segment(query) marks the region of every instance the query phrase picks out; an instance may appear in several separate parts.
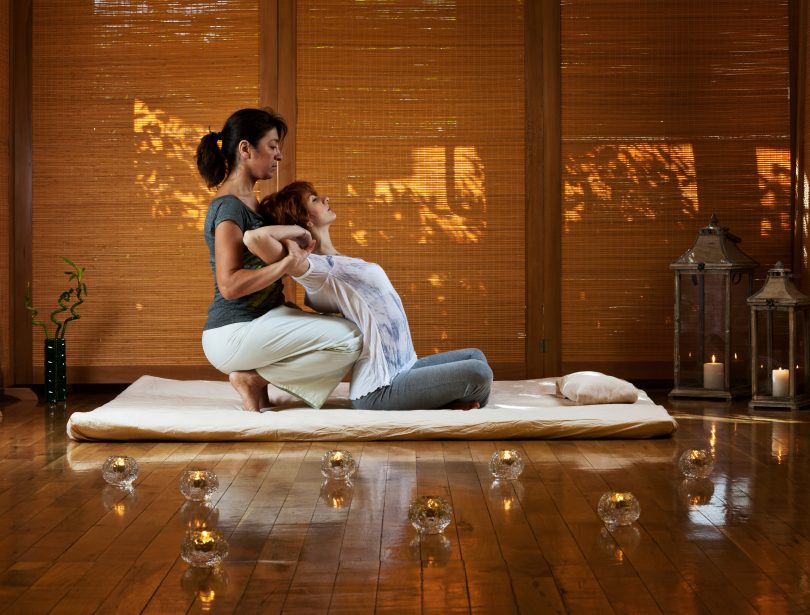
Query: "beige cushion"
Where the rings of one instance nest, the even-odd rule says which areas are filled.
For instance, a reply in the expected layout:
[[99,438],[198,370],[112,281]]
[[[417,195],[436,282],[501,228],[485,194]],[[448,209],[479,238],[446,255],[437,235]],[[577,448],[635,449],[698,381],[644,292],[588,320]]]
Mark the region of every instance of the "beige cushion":
[[565,375],[559,379],[558,386],[561,395],[570,400],[580,405],[585,405],[615,403],[635,403],[638,399],[640,391],[632,384],[624,380],[595,371],[583,371]]

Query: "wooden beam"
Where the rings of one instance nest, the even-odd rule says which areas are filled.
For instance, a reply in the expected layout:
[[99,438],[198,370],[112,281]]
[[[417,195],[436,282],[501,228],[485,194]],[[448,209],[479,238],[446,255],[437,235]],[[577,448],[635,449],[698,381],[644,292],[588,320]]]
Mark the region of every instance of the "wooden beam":
[[277,110],[284,116],[288,123],[289,131],[283,147],[284,158],[279,170],[279,185],[282,186],[296,180],[296,168],[295,164],[296,148],[297,102],[296,81],[297,33],[296,0],[278,0],[278,95]]
[[561,184],[560,23],[559,2],[526,2],[524,20],[526,119],[525,187],[526,197],[526,263],[527,321],[526,352],[527,378],[558,375],[561,363],[561,191]]
[[32,0],[19,0],[11,3],[10,82],[10,165],[9,184],[11,232],[9,272],[10,276],[10,292],[12,384],[30,384],[32,380],[32,329],[29,315],[24,305],[24,298],[32,279],[32,33],[33,5]]

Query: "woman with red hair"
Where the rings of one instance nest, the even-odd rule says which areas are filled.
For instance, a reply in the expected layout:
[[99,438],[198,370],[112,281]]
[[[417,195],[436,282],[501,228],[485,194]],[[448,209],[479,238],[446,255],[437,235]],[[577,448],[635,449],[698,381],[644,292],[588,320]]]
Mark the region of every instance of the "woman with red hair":
[[457,350],[420,358],[415,353],[405,312],[400,298],[383,269],[379,265],[340,254],[332,243],[329,231],[337,216],[326,197],[320,197],[311,183],[298,181],[263,199],[257,209],[269,225],[245,232],[244,243],[251,252],[267,263],[273,263],[300,249],[311,252],[307,258],[298,260],[288,273],[306,289],[306,304],[320,312],[341,314],[356,325],[363,335],[363,349],[354,367],[349,395],[354,409],[401,410],[441,408],[472,409],[487,405],[493,375],[485,357],[479,349]]

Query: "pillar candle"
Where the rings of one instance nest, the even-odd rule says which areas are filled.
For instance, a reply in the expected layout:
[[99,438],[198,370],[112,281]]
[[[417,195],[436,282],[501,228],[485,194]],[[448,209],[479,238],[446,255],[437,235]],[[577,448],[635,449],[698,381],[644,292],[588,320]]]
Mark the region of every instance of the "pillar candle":
[[786,397],[789,395],[790,385],[790,377],[789,370],[780,368],[772,371],[772,395],[775,397]]
[[704,363],[703,374],[703,384],[705,389],[724,389],[724,364],[715,361],[715,355],[712,355],[712,363]]

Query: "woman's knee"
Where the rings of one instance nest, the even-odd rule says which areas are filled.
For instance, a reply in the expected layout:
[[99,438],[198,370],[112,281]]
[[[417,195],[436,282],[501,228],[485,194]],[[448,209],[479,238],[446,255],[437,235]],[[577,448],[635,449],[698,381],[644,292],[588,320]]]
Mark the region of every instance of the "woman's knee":
[[476,348],[468,348],[470,358],[487,364],[487,360],[485,355],[480,349]]
[[468,378],[470,382],[479,386],[489,386],[493,380],[493,373],[489,365],[484,361],[473,359],[466,361],[467,365]]

